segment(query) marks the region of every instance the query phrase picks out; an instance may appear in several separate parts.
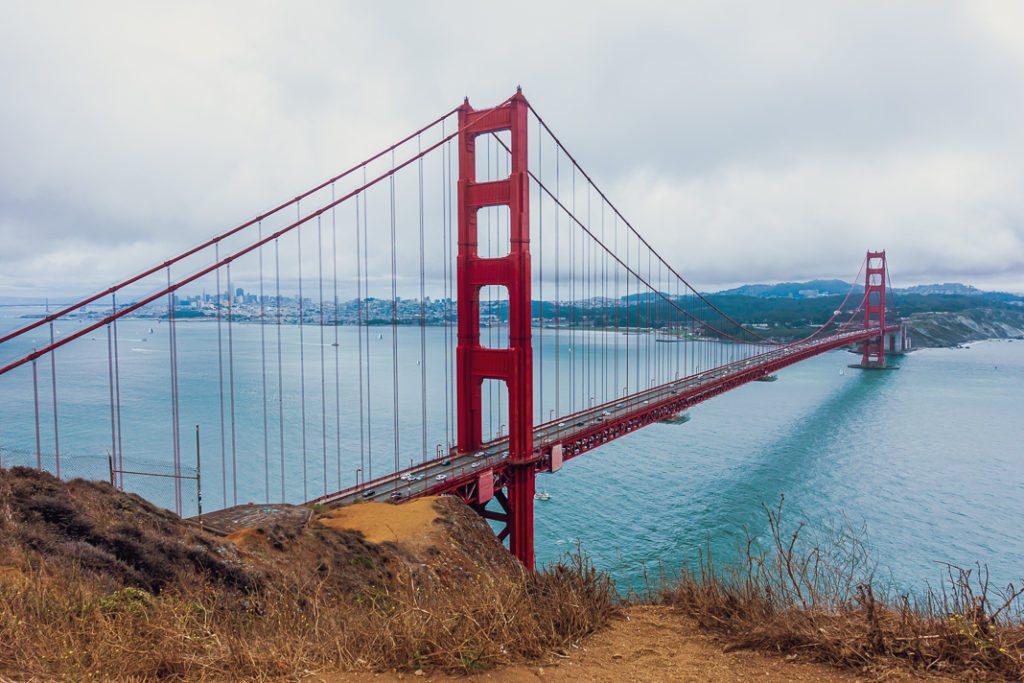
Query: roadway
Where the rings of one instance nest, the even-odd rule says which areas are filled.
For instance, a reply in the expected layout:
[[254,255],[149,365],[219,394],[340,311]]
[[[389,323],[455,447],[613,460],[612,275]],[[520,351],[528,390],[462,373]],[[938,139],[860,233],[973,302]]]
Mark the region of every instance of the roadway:
[[[876,331],[854,330],[822,340],[778,348],[664,384],[535,426],[533,435],[534,459],[538,470],[550,469],[550,449],[557,444],[583,444],[568,450],[567,459],[638,428],[680,412],[691,405],[809,357],[877,335]],[[394,501],[449,492],[473,482],[481,472],[502,470],[509,462],[508,437],[485,443],[478,451],[463,454],[451,453],[308,502],[313,503],[339,505],[363,500]]]

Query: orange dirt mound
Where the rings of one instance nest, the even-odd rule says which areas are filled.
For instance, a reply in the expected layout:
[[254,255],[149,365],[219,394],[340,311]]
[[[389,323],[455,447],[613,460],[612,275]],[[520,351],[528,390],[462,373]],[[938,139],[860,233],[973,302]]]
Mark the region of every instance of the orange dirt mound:
[[235,531],[227,535],[225,538],[236,545],[248,549],[253,549],[267,547],[270,545],[270,541],[266,534],[262,529],[252,528],[247,528]]
[[326,513],[319,519],[320,524],[338,530],[355,530],[361,532],[367,541],[376,544],[392,542],[416,548],[434,543],[437,533],[437,526],[433,523],[440,517],[434,505],[438,496],[428,496],[399,505],[377,502],[368,502],[345,506]]

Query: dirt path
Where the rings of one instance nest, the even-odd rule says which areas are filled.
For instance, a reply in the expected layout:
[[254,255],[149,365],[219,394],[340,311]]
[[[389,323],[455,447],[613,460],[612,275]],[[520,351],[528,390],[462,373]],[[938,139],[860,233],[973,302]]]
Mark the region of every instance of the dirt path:
[[[306,680],[326,681],[429,681],[434,682],[467,681],[497,683],[590,681],[603,683],[692,681],[697,682],[774,681],[849,683],[856,681],[906,681],[918,679],[908,674],[869,675],[835,669],[830,666],[751,651],[725,652],[724,644],[698,630],[693,623],[680,618],[671,608],[654,606],[627,608],[624,618],[615,620],[607,629],[588,638],[578,647],[570,649],[568,656],[533,665],[519,665],[466,677],[404,673],[362,674],[316,676]],[[927,677],[928,682],[952,680],[936,677]]]

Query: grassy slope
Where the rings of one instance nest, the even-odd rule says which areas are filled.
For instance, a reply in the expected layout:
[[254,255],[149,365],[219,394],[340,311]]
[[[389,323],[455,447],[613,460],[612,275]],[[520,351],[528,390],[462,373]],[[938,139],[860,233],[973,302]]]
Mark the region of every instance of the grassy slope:
[[0,471],[0,676],[24,678],[242,679],[296,677],[307,671],[422,667],[465,671],[537,656],[573,641],[604,623],[615,608],[613,587],[582,560],[535,575],[524,573],[477,515],[454,499],[439,500],[439,543],[418,556],[394,544],[371,545],[354,532],[341,532],[314,524],[297,533],[272,528],[254,536],[248,550],[211,536],[132,495],[119,493],[107,484],[77,480],[63,484],[47,474],[16,467]]

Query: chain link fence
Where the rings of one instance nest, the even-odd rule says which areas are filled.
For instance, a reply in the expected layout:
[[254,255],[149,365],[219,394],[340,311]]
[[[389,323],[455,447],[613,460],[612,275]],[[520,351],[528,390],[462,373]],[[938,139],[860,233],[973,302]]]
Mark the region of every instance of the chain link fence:
[[[200,473],[194,464],[190,466],[182,464],[176,473],[173,464],[123,457],[120,462],[113,462],[108,453],[101,454],[66,452],[62,449],[59,460],[59,479],[66,481],[78,478],[90,480],[108,481],[121,490],[136,494],[154,504],[186,517],[199,515],[201,484]],[[55,453],[23,449],[13,449],[0,446],[0,467],[8,469],[18,466],[41,469],[58,476],[58,459]]]

